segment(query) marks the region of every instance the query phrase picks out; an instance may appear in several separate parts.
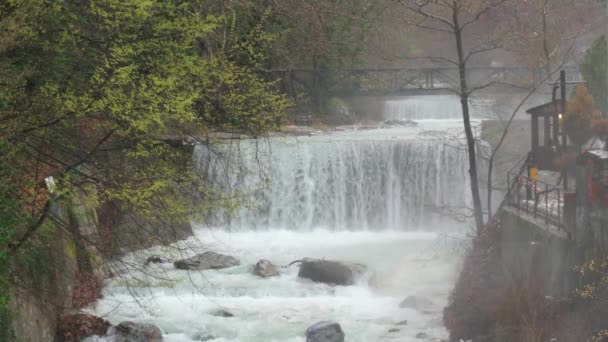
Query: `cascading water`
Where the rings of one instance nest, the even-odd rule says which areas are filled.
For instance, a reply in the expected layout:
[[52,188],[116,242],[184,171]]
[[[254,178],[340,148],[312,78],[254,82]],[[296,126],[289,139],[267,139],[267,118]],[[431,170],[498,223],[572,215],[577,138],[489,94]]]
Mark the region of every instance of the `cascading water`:
[[410,120],[433,119],[457,119],[461,117],[460,103],[458,97],[454,95],[421,95],[385,101],[384,109],[384,117],[388,120]]
[[[195,237],[173,245],[153,248],[128,255],[122,260],[128,265],[142,265],[149,255],[159,255],[171,261],[209,250],[232,255],[240,259],[242,265],[222,270],[190,271],[176,270],[170,262],[131,269],[127,276],[112,278],[106,285],[103,299],[91,310],[115,323],[130,320],[155,324],[161,328],[167,342],[211,341],[216,342],[305,342],[305,328],[321,320],[335,320],[342,324],[348,342],[440,340],[447,337],[440,319],[457,270],[458,259],[452,247],[460,241],[451,238],[462,226],[437,213],[443,209],[468,206],[470,202],[466,153],[462,148],[460,120],[435,120],[441,116],[433,108],[420,110],[419,119],[418,126],[365,130],[347,130],[302,137],[290,136],[196,148],[194,158],[206,180],[225,196],[239,201],[242,207],[234,212],[216,210],[201,223],[195,223]],[[281,266],[305,257],[325,258],[366,264],[371,270],[352,286],[330,286],[298,278],[296,265],[282,270],[280,277],[261,279],[249,273],[253,264],[263,258]],[[213,313],[220,309],[230,311],[235,317],[219,317]],[[400,307],[399,303],[408,296],[414,296],[414,304]],[[408,106],[408,101],[401,101],[398,106]]]
[[307,230],[318,228],[333,230],[410,230],[421,229],[444,221],[436,214],[439,208],[462,208],[469,204],[469,186],[467,180],[467,159],[460,147],[441,140],[412,136],[415,129],[391,129],[365,132],[363,139],[361,132],[343,132],[313,137],[295,137],[273,138],[266,142],[246,141],[234,146],[224,145],[211,151],[206,146],[198,146],[195,151],[196,160],[209,180],[216,184],[221,192],[248,199],[246,205],[234,215],[216,215],[208,221],[215,226],[228,226],[242,230],[284,228],[295,230]]
[[[460,98],[453,94],[448,94],[444,95],[421,95],[391,99],[384,102],[384,115],[385,120],[461,120],[462,114]],[[492,112],[493,100],[484,98],[470,98],[469,105],[472,116],[478,118],[489,117]]]

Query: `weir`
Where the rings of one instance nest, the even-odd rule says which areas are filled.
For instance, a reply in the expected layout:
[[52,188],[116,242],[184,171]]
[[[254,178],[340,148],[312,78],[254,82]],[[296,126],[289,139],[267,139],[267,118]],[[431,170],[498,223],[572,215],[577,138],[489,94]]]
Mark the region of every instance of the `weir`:
[[[342,131],[303,137],[274,137],[259,141],[249,140],[209,147],[202,145],[195,147],[194,158],[206,180],[215,185],[216,189],[232,198],[243,198],[243,207],[235,213],[221,211],[207,218],[207,224],[235,229],[275,229],[308,230],[319,228],[334,230],[434,230],[450,220],[437,213],[471,207],[467,154],[458,135],[462,124],[457,120],[438,120],[435,122],[419,123],[418,127],[382,129],[363,131]],[[443,110],[452,119],[458,111],[450,101],[440,96],[435,102],[424,99],[387,102],[386,118],[395,118],[395,112],[417,111],[411,118],[437,119]]]

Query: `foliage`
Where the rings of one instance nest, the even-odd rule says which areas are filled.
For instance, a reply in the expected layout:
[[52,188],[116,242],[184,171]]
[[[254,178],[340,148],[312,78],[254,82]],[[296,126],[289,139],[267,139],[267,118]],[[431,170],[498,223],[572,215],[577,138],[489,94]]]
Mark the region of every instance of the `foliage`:
[[589,93],[585,84],[580,84],[573,95],[568,102],[566,108],[566,112],[563,119],[563,126],[571,140],[578,145],[584,144],[592,135],[591,126],[593,119],[599,116],[599,113],[595,106],[593,98]]
[[[263,70],[269,54],[268,47],[277,36],[264,26],[269,10],[249,21],[240,21],[249,12],[237,10],[237,4],[218,1],[93,0],[84,2],[73,0],[11,0],[0,3],[0,161],[0,296],[6,296],[9,283],[27,289],[50,285],[57,269],[48,263],[60,261],[50,244],[65,224],[49,217],[53,200],[77,198],[85,203],[97,206],[109,202],[119,203],[120,208],[151,220],[188,220],[189,215],[208,210],[215,198],[190,164],[191,150],[174,144],[185,136],[202,136],[213,130],[233,130],[259,137],[277,128],[278,119],[290,103]],[[229,45],[218,43],[229,28],[234,34]],[[52,177],[56,185],[52,194],[46,187],[46,177]],[[5,315],[6,297],[0,297],[0,314]],[[199,189],[204,201],[193,201],[192,194]],[[0,316],[1,325],[9,321],[5,316]]]
[[368,37],[375,24],[373,20],[382,10],[382,2],[366,0],[354,0],[322,1],[312,0],[298,1],[290,0],[281,2],[278,6],[277,12],[280,16],[278,21],[279,29],[285,32],[273,45],[275,58],[282,64],[287,67],[340,68],[357,66],[361,61]]
[[575,268],[581,280],[581,286],[576,289],[576,293],[579,298],[588,300],[597,299],[604,294],[605,290],[608,289],[608,258],[602,259],[592,259]]
[[[34,221],[44,215],[44,206],[51,197],[44,185],[44,178],[52,175],[58,185],[56,196],[86,192],[92,204],[114,200],[144,216],[162,211],[173,218],[193,212],[183,190],[198,181],[193,169],[184,165],[185,153],[165,141],[172,136],[199,135],[212,130],[236,130],[258,136],[276,128],[279,117],[290,102],[276,90],[274,81],[267,81],[256,67],[268,42],[273,38],[258,25],[233,49],[207,50],[218,31],[224,27],[226,17],[205,9],[201,2],[139,0],[135,1],[101,0],[84,3],[68,0],[51,2],[36,0],[22,3],[11,2],[3,7],[2,22],[9,29],[0,49],[0,71],[4,76],[0,96],[0,142],[13,152],[3,157],[19,182],[10,181],[7,175],[2,181],[13,186],[12,192]],[[252,53],[237,56],[234,49]],[[27,232],[27,224],[23,221],[17,225]],[[20,189],[28,189],[32,194],[24,195]]]
[[596,119],[592,121],[591,126],[593,133],[598,136],[608,137],[608,119]]
[[87,306],[93,303],[102,296],[101,289],[102,291],[101,285],[98,280],[94,274],[90,272],[77,272],[72,295],[72,304],[74,308],[79,309]]
[[604,115],[608,115],[608,91],[607,68],[607,62],[606,41],[604,35],[595,40],[592,46],[587,52],[581,65],[581,72],[586,82],[590,92],[593,96],[599,109]]

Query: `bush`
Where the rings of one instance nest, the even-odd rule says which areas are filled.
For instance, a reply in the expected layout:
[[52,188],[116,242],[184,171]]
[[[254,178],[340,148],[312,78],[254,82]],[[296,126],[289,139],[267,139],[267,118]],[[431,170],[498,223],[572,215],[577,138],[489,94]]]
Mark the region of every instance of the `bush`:
[[600,116],[599,112],[595,106],[594,99],[589,93],[585,84],[580,84],[567,104],[566,111],[563,122],[563,126],[570,139],[577,145],[583,145],[593,135],[592,126],[592,121]]

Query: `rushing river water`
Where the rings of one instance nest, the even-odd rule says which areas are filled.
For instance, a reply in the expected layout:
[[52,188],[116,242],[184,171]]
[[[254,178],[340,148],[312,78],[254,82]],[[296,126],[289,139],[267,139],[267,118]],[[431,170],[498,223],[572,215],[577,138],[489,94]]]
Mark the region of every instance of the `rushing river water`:
[[[195,236],[179,243],[137,252],[125,257],[125,273],[108,281],[102,299],[90,310],[116,323],[126,320],[153,323],[162,329],[166,341],[232,341],[237,342],[304,341],[305,328],[321,320],[336,320],[343,326],[347,341],[359,342],[390,341],[438,341],[448,336],[441,322],[442,311],[457,273],[465,225],[444,216],[470,204],[466,156],[460,139],[461,121],[453,119],[418,120],[418,126],[367,130],[348,130],[303,137],[276,137],[257,142],[247,141],[213,148],[197,147],[194,157],[206,179],[220,191],[235,198],[243,198],[242,208],[232,213],[217,211],[205,219],[206,225],[194,224]],[[297,265],[282,269],[279,277],[264,279],[251,275],[252,265],[263,258],[281,266],[306,256],[356,262],[368,265],[370,271],[353,286],[329,286],[297,278]],[[170,261],[205,251],[215,251],[239,258],[242,265],[222,270],[188,271],[175,270]],[[423,299],[422,304],[402,309],[398,304],[409,295]],[[167,262],[142,268],[143,261],[150,255],[161,255]],[[227,310],[235,317],[217,317],[217,310]]]

